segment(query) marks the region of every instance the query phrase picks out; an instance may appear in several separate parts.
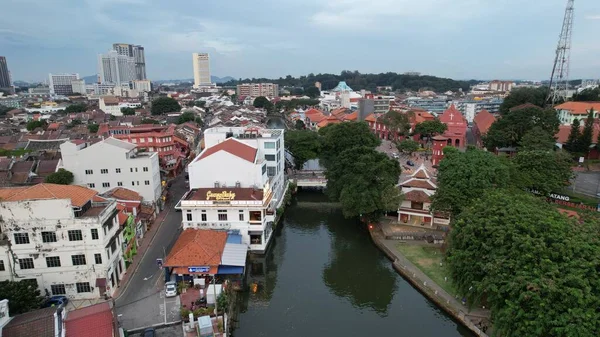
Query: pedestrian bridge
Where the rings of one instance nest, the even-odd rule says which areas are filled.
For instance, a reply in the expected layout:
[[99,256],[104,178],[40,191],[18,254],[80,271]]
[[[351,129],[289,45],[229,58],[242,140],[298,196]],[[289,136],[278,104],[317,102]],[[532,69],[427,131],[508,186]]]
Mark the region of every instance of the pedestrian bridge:
[[317,187],[324,188],[327,184],[327,180],[323,171],[298,171],[293,174],[291,178],[292,178],[297,187]]

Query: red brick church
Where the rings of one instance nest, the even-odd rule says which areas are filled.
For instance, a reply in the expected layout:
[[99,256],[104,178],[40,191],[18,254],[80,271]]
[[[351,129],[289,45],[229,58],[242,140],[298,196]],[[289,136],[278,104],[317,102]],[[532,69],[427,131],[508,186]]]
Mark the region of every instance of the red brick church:
[[448,146],[452,146],[458,148],[465,148],[467,144],[466,136],[468,125],[466,120],[460,111],[456,109],[455,105],[451,105],[443,114],[439,116],[439,120],[443,123],[447,125],[447,131],[441,136],[448,138],[447,143]]

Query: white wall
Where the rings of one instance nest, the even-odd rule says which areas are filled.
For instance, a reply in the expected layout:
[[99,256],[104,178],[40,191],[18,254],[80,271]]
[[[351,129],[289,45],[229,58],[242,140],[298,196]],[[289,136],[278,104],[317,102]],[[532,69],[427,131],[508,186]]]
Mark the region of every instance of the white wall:
[[[124,187],[136,191],[147,201],[157,201],[161,195],[161,185],[159,161],[159,155],[154,152],[139,153],[135,158],[127,158],[128,150],[102,142],[98,143],[78,151],[76,145],[70,142],[61,144],[62,162],[62,167],[74,174],[74,184],[83,185],[102,193],[116,187]],[[86,174],[86,170],[92,170],[93,174]],[[109,183],[109,187],[104,187],[102,183]],[[106,169],[108,173],[103,174],[101,169]],[[116,173],[118,168],[121,173]]]
[[235,186],[238,181],[242,187],[250,187],[255,186],[262,187],[267,180],[267,176],[262,174],[262,166],[266,164],[261,161],[258,165],[224,151],[220,151],[199,160],[195,160],[188,165],[189,183],[190,189],[198,188],[215,187],[215,182],[219,182],[221,186],[226,186],[230,187]]

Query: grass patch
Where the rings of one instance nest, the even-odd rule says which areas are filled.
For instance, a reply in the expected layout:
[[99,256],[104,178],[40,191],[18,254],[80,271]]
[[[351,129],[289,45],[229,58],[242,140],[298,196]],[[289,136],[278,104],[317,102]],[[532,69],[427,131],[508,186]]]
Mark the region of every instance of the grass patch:
[[[443,254],[440,249],[436,247],[416,245],[399,243],[395,248],[401,253],[425,274],[452,296],[455,296],[457,293],[451,281],[449,268],[443,258]],[[448,281],[443,280],[447,276]]]

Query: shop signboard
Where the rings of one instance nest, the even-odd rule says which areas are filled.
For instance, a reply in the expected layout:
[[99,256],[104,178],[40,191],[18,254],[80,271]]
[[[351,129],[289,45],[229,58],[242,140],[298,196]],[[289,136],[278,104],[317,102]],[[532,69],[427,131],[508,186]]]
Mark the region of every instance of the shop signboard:
[[205,273],[209,272],[210,268],[211,267],[205,266],[196,266],[194,267],[188,267],[188,272],[191,273]]

